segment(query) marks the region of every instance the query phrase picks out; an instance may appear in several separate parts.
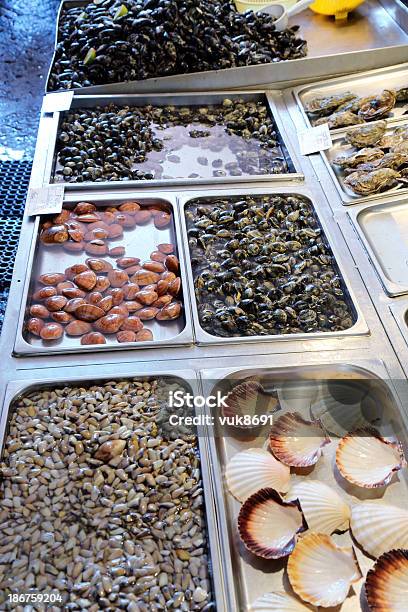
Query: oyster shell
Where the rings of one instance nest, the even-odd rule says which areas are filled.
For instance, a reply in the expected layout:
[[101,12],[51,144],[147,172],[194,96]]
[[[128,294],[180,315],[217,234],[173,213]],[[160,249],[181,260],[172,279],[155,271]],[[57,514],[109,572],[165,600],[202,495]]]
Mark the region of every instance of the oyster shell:
[[337,530],[346,531],[349,526],[351,512],[349,507],[336,491],[327,485],[316,480],[307,480],[305,479],[292,485],[285,499],[291,501],[298,499],[307,523],[310,530],[320,533],[330,534]]
[[269,444],[270,448],[276,457],[285,465],[299,467],[307,467],[315,464],[321,455],[323,447],[331,442],[330,438],[326,434],[319,420],[310,421],[306,420],[297,412],[291,412],[283,415],[276,420],[271,429],[269,436]]
[[392,442],[382,437],[374,427],[366,427],[350,433],[341,439],[336,451],[336,464],[343,477],[351,483],[364,488],[373,488],[385,486],[390,482],[394,473],[407,465],[401,444],[397,442]]
[[227,486],[229,490],[238,501],[242,502],[259,490],[265,488],[272,488],[279,492],[287,492],[289,488],[290,474],[290,468],[281,463],[269,452],[265,450],[257,448],[252,448],[238,453],[228,462],[225,474]]
[[344,92],[344,93],[326,96],[322,96],[314,98],[305,104],[304,107],[307,114],[320,115],[327,115],[331,113],[336,110],[339,106],[356,98],[356,95],[351,92]]
[[364,120],[356,114],[348,110],[334,113],[328,117],[324,117],[320,118],[313,122],[314,126],[320,125],[328,123],[330,129],[345,127],[364,123]]
[[379,143],[379,147],[389,149],[398,144],[408,139],[408,126],[400,126],[395,129],[390,133],[384,135]]
[[276,559],[287,556],[292,552],[296,544],[298,534],[307,528],[297,502],[286,502],[282,500],[277,492],[270,488],[265,488],[250,496],[241,507],[238,517],[238,531],[241,539],[248,550],[257,556],[267,559]]
[[398,170],[401,166],[408,163],[408,149],[406,154],[403,153],[391,151],[383,156],[383,157],[368,163],[364,163],[358,166],[357,169],[358,171],[369,172],[376,169],[383,168],[390,168],[394,170]]
[[275,592],[265,593],[249,606],[249,612],[310,612],[310,607],[302,603],[297,599],[283,591],[277,591]]
[[385,132],[387,126],[386,121],[379,121],[374,123],[368,124],[354,129],[348,130],[345,136],[346,142],[356,147],[363,147],[372,146],[379,143]]
[[385,552],[399,547],[408,548],[408,510],[388,504],[381,500],[368,500],[353,506],[351,516],[351,529],[354,537],[358,544],[370,555],[377,558]]
[[398,172],[389,168],[380,168],[369,172],[355,171],[344,179],[344,183],[353,190],[356,194],[363,195],[367,195],[381,191],[387,188],[394,187],[398,182],[400,175]]
[[400,142],[396,144],[393,144],[390,150],[392,152],[408,155],[408,138],[407,140]]
[[[271,414],[279,410],[279,403],[277,393],[275,390],[267,392],[261,383],[255,379],[248,379],[236,385],[229,393],[225,401],[225,405],[222,406],[221,411],[222,415],[228,418],[233,418],[247,415],[251,417],[257,414],[260,415]],[[249,429],[259,427],[259,425],[239,425],[238,422],[235,426],[242,429]]]
[[399,102],[408,102],[408,86],[405,86],[396,90],[396,101]]
[[358,115],[366,121],[369,121],[381,118],[389,114],[389,113],[395,105],[396,101],[396,95],[395,91],[385,89],[381,94],[364,98],[360,101]]
[[287,570],[290,583],[297,595],[307,602],[317,606],[328,607],[339,605],[346,599],[352,584],[359,580],[362,576],[353,548],[337,546],[332,537],[328,535],[311,532],[305,534],[298,542],[294,551],[288,560]]
[[408,550],[397,549],[386,553],[378,559],[373,569],[368,572],[365,584],[365,591],[367,600],[369,607],[372,612],[408,612]]
[[372,147],[374,148],[364,148],[349,156],[339,156],[334,159],[333,163],[343,168],[350,168],[358,166],[360,164],[376,160],[384,156],[384,151],[380,148]]

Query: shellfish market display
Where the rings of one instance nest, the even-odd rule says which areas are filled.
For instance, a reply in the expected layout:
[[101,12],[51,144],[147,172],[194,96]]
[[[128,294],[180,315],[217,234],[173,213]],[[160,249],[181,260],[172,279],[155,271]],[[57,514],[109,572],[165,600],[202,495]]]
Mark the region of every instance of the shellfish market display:
[[151,0],[141,3],[136,0],[128,0],[123,4],[121,0],[95,0],[85,5],[64,8],[60,16],[55,60],[50,75],[49,90],[68,89],[108,83],[123,82],[177,74],[199,72],[274,62],[304,57],[307,52],[307,43],[298,36],[298,26],[293,26],[282,31],[275,31],[273,16],[248,11],[242,14],[237,12],[234,4],[228,0]]
[[356,319],[349,295],[338,270],[336,262],[314,212],[311,201],[305,196],[294,194],[272,194],[200,198],[189,202],[185,208],[185,213],[191,264],[199,319],[202,328],[210,335],[221,337],[266,336],[286,334],[341,331],[351,328]]
[[2,610],[10,609],[7,598],[7,592],[57,592],[63,603],[51,608],[93,611],[126,609],[130,612],[148,612],[172,608],[193,611],[214,610],[203,488],[197,437],[177,434],[166,439],[158,429],[156,420],[169,397],[169,390],[182,389],[182,384],[170,379],[113,380],[107,382],[42,388],[25,393],[11,407],[9,429],[5,439],[1,470],[0,516],[3,529],[0,565],[0,602]]
[[[327,380],[323,378],[309,379],[306,371],[299,379],[294,372],[281,381],[278,373],[271,375],[265,369],[252,374],[260,393],[265,389],[282,389],[289,379],[294,388],[297,381],[300,389],[305,380],[316,387],[316,399],[298,413],[291,411],[290,406],[283,407],[273,416],[272,435],[263,427],[245,437],[240,430],[218,428],[215,437],[215,459],[219,465],[219,494],[224,498],[230,545],[231,562],[238,608],[256,612],[336,609],[340,612],[355,612],[367,609],[363,594],[381,588],[381,598],[377,600],[370,594],[370,611],[394,612],[393,601],[400,601],[408,586],[400,587],[398,572],[395,576],[395,594],[388,595],[381,583],[371,577],[377,559],[397,547],[408,548],[408,475],[401,445],[396,436],[403,424],[396,408],[384,402],[378,388],[367,380],[355,378]],[[398,450],[402,468],[385,481],[381,488],[368,489],[344,479],[337,473],[336,456],[343,445],[343,439],[335,431],[342,431],[345,422],[353,423],[352,408],[362,429],[347,433],[356,443],[355,457],[360,447],[365,472],[374,482],[383,462],[381,449],[367,456],[365,445],[391,439],[395,440],[389,448]],[[251,381],[246,370],[221,380],[211,392],[222,391]],[[325,405],[326,422],[330,424],[330,439],[322,422],[310,420],[323,401]],[[298,457],[300,449],[309,451],[311,461],[285,465],[285,457]],[[346,420],[337,427],[333,426],[343,407],[348,405],[350,409]],[[406,576],[405,559],[398,557],[401,575]],[[276,440],[285,440],[285,453],[282,457]],[[391,581],[393,568],[390,564],[386,578]]]
[[224,99],[219,104],[180,106],[120,106],[112,104],[94,108],[74,108],[62,115],[57,136],[56,161],[54,172],[54,181],[72,183],[187,178],[213,178],[230,176],[282,174],[294,172],[294,168],[268,105],[266,98],[253,100],[234,97]]
[[136,346],[140,343],[175,337],[185,325],[182,302],[182,290],[172,210],[168,202],[151,199],[142,202],[132,201],[117,202],[117,206],[98,206],[91,202],[80,202],[72,207],[65,205],[60,214],[41,218],[37,249],[33,265],[24,334],[30,344],[52,347],[123,344]]
[[388,127],[385,121],[381,121],[355,128],[351,128],[334,140],[334,147],[327,152],[327,157],[335,172],[340,183],[354,195],[367,196],[386,191],[394,187],[406,187],[408,183],[407,173],[408,163],[408,126]]
[[305,103],[304,108],[313,126],[328,123],[330,129],[343,128],[368,122],[391,117],[394,107],[402,107],[404,115],[408,110],[408,82],[402,86],[395,89],[385,89],[370,96],[359,96],[351,91],[345,91],[337,94],[316,96]]

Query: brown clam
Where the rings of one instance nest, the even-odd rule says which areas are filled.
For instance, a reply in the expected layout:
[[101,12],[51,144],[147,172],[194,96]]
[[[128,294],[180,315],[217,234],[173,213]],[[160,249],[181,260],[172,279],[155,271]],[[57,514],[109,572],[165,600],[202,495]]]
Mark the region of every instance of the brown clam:
[[88,333],[87,333],[81,337],[81,345],[106,344],[106,340],[102,333],[96,332],[90,332]]

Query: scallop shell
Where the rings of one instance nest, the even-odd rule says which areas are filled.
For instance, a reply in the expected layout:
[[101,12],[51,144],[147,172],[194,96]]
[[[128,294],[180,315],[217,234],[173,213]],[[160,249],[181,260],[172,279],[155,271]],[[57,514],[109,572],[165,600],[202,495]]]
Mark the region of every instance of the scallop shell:
[[323,483],[315,480],[303,480],[292,485],[286,497],[287,500],[291,500],[298,499],[303,513],[307,522],[309,529],[321,533],[330,534],[337,530],[348,530],[351,512],[349,507],[341,497],[334,489]]
[[408,612],[408,550],[393,550],[382,555],[378,560],[373,569],[368,572],[365,585],[366,596],[369,607],[372,612]]
[[351,516],[351,528],[354,538],[358,543],[367,553],[376,558],[382,555],[383,553],[395,548],[408,548],[408,510],[391,505],[379,500],[368,500],[353,506]]
[[301,467],[305,467],[313,465],[317,462],[322,453],[322,448],[331,441],[324,431],[319,420],[310,421],[306,420],[297,412],[293,412],[284,414],[275,421],[271,429],[269,437],[269,444],[272,451],[277,458],[283,463],[289,466]]
[[280,462],[269,452],[265,450],[257,448],[252,448],[238,453],[231,459],[227,465],[225,475],[228,489],[237,500],[243,502],[251,495],[263,488],[272,488],[279,492],[287,492],[289,488],[290,474],[290,468]]
[[328,607],[339,605],[345,600],[353,583],[359,580],[362,576],[353,548],[337,546],[331,536],[311,532],[304,535],[298,542],[294,551],[288,560],[287,572],[291,585],[297,595],[307,602],[317,606]]
[[277,592],[266,593],[257,599],[249,608],[249,612],[310,612],[310,608],[293,597],[289,595],[284,591],[275,591]]
[[257,556],[267,559],[275,559],[287,556],[291,553],[295,546],[297,538],[297,534],[306,529],[302,513],[297,502],[284,502],[276,491],[270,488],[266,488],[259,491],[247,499],[242,506],[238,518],[238,529],[241,539],[248,550]]
[[407,465],[401,444],[397,442],[393,442],[383,438],[375,428],[367,427],[350,433],[340,440],[336,453],[336,464],[343,477],[351,483],[364,488],[373,488],[388,485],[394,473]]
[[[279,403],[277,397],[277,392],[266,392],[262,384],[258,381],[254,379],[247,379],[234,387],[228,394],[221,411],[224,417],[249,416],[271,414],[279,410]],[[238,425],[234,425],[241,429],[248,429],[260,427],[258,425]]]
[[350,431],[368,425],[367,420],[365,419],[361,409],[361,403],[347,404],[341,403],[329,396],[312,405],[310,410],[312,418],[320,420],[327,431],[340,437],[344,436]]

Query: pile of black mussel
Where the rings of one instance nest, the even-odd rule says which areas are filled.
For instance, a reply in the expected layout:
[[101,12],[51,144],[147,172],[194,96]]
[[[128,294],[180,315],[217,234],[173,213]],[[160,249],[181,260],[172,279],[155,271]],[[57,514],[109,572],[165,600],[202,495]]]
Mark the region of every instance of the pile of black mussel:
[[311,202],[304,196],[293,194],[276,194],[261,196],[229,197],[215,199],[201,198],[189,203],[186,212],[189,245],[200,324],[209,334],[225,337],[324,332],[336,332],[350,328],[355,320],[355,315],[331,250],[314,213]]
[[228,0],[94,0],[86,5],[63,9],[59,25],[56,55],[49,82],[49,90],[67,89],[107,83],[122,82],[162,76],[260,64],[304,57],[307,52],[306,42],[297,36],[298,27],[294,26],[281,32],[276,31],[273,18],[266,14],[256,14],[251,11],[241,14],[237,12],[234,4]]

